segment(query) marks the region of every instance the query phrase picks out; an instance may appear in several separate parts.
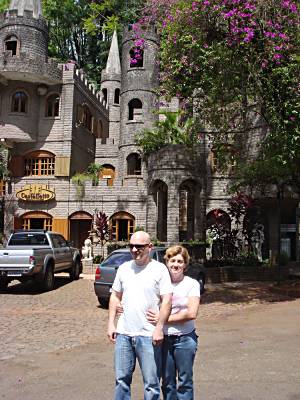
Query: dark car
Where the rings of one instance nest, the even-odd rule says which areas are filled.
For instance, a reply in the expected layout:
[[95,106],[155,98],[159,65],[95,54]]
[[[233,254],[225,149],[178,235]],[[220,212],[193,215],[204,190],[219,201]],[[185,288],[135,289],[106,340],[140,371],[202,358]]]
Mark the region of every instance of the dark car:
[[[118,267],[124,262],[132,260],[131,252],[127,247],[123,249],[115,250],[96,268],[94,285],[95,293],[98,298],[99,303],[104,307],[108,307],[111,289]],[[205,271],[202,264],[190,264],[186,274],[198,280],[200,284],[200,293],[204,293],[205,277]],[[153,247],[151,250],[151,257],[160,262],[164,263],[164,257],[166,249],[165,247]]]

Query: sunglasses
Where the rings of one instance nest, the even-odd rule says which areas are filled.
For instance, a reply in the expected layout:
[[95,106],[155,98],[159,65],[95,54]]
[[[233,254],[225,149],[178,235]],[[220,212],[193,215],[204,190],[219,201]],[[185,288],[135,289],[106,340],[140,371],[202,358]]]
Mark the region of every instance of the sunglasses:
[[145,244],[131,244],[129,245],[130,249],[136,248],[138,250],[145,249],[148,245],[149,247],[149,243]]

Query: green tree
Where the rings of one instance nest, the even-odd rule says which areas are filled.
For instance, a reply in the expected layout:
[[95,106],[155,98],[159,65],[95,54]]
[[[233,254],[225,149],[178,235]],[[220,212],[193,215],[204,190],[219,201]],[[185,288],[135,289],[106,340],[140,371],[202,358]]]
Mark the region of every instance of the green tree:
[[76,61],[78,68],[82,68],[87,74],[89,78],[96,84],[100,83],[102,69],[105,67],[109,48],[113,31],[130,21],[134,15],[136,16],[137,8],[136,4],[140,3],[140,0],[125,1],[121,0],[107,0],[101,1],[79,0],[66,0],[62,1],[54,0],[43,0],[43,11],[45,18],[49,21],[50,29],[50,42],[49,46],[50,56],[55,57],[62,61],[66,61],[70,59]]
[[73,60],[77,63],[77,67],[85,70],[91,80],[95,83],[100,80],[101,69],[103,68],[104,62],[103,52],[107,51],[108,45],[104,40],[100,30],[98,35],[90,36],[86,31],[84,25],[84,20],[88,17],[90,9],[90,1],[86,0],[66,0],[62,1],[54,0],[43,0],[43,15],[49,22],[49,55],[58,59],[63,62]]
[[170,144],[183,144],[189,147],[191,147],[198,142],[196,135],[194,119],[192,118],[187,118],[181,122],[180,118],[183,114],[179,112],[162,111],[158,113],[163,116],[163,119],[158,121],[153,129],[146,129],[136,136],[136,143],[142,150],[144,156],[147,156],[151,153],[158,150],[164,146]]
[[0,12],[2,12],[6,10],[8,8],[9,4],[9,0],[0,0]]
[[[141,31],[141,26],[156,21],[161,38],[160,59],[162,93],[167,96],[176,96],[186,102],[188,111],[192,102],[203,125],[217,148],[224,149],[223,143],[231,143],[235,149],[236,168],[244,178],[239,181],[246,186],[247,166],[251,170],[248,175],[262,178],[261,171],[266,171],[272,164],[274,182],[283,177],[298,183],[300,152],[300,115],[299,12],[297,4],[290,0],[225,0],[171,1],[166,4],[160,0],[152,0],[146,15],[136,29],[138,35]],[[245,167],[246,152],[243,145],[248,136],[255,129],[259,119],[267,128],[267,136],[261,140],[257,157]]]

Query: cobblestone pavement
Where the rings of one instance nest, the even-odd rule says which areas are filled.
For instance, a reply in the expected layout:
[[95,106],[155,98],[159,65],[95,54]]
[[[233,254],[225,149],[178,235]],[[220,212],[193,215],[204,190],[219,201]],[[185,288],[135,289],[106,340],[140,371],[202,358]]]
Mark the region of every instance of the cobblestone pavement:
[[86,279],[70,282],[67,277],[58,277],[56,281],[56,289],[50,292],[39,293],[32,284],[23,285],[11,283],[6,294],[0,294],[0,359],[10,358],[18,355],[43,351],[49,352],[59,349],[63,349],[93,342],[99,339],[100,329],[106,326],[107,311],[98,307],[97,299],[94,293],[93,282]]
[[[45,352],[71,348],[89,343],[103,342],[105,336],[107,317],[107,311],[99,306],[94,292],[92,276],[86,276],[85,279],[70,282],[67,277],[57,277],[55,290],[45,293],[37,292],[33,284],[22,285],[14,282],[9,286],[7,293],[0,295],[0,360],[10,359],[18,355]],[[257,307],[263,303],[285,300],[287,297],[269,292],[269,283],[258,283],[240,284],[231,283],[231,284],[209,286],[203,298],[197,323],[198,324],[204,319],[224,318],[245,308]]]

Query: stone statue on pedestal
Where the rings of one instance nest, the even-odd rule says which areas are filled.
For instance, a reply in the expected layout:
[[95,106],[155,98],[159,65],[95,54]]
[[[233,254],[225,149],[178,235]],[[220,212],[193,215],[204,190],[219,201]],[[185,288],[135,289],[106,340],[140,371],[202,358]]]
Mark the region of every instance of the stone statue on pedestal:
[[92,252],[92,243],[90,239],[88,237],[84,242],[84,246],[82,248],[82,254],[83,258],[89,260],[93,259]]
[[260,262],[262,261],[262,247],[264,240],[265,236],[264,235],[264,228],[263,224],[257,223],[253,227],[252,231],[251,242],[253,251],[255,255]]

